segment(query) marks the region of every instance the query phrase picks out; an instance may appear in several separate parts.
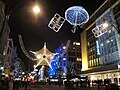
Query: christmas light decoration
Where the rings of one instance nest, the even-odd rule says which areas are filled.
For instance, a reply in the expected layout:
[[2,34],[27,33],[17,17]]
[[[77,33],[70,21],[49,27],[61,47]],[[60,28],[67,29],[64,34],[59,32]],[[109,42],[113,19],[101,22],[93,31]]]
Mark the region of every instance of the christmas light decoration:
[[21,48],[23,52],[29,59],[34,61],[38,59],[34,58],[32,58],[26,50],[24,46],[23,40],[21,35],[17,36],[19,37],[19,40]]
[[53,76],[56,75],[62,74],[66,75],[67,73],[67,65],[66,54],[65,56],[66,52],[67,51],[71,41],[69,40],[68,39],[66,46],[60,45],[62,46],[60,46],[55,50],[54,57],[52,57],[50,61],[52,61],[51,64],[51,65],[53,69],[49,68],[49,75]]
[[48,26],[48,27],[52,29],[56,32],[58,32],[61,27],[65,21],[65,19],[58,14],[56,13],[49,23]]
[[88,13],[83,7],[79,6],[73,6],[69,8],[65,11],[65,19],[58,14],[56,13],[52,19],[51,20],[48,26],[48,27],[52,29],[56,32],[58,32],[61,27],[65,21],[66,19],[72,26],[73,24],[73,29],[71,30],[74,34],[76,30],[78,25],[82,25],[82,24],[87,22],[89,18],[89,14]]
[[52,67],[49,60],[50,58],[53,54],[53,53],[49,51],[46,47],[46,43],[44,43],[44,47],[40,50],[35,52],[31,51],[30,52],[34,54],[36,57],[37,58],[32,58],[28,53],[25,48],[24,45],[22,38],[21,34],[20,36],[19,34],[19,40],[21,48],[23,52],[28,58],[32,60],[37,61],[37,66],[36,64],[34,68],[38,67],[39,65],[43,65],[41,66],[45,65],[49,66],[52,70]]
[[83,25],[82,24],[87,22],[89,18],[89,14],[88,13],[83,7],[79,6],[75,6],[68,8],[65,12],[65,18],[72,26],[73,24],[73,29],[71,30],[74,34],[76,32],[77,26]]
[[75,25],[80,25],[87,22],[89,18],[89,16],[87,12],[83,7],[79,6],[75,6],[68,8],[65,12],[65,19],[72,25],[77,26]]

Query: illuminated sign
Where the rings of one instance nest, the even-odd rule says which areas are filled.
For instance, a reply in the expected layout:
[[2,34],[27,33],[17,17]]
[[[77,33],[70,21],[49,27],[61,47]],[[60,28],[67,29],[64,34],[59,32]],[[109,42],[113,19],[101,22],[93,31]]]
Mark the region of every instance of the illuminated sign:
[[96,42],[97,50],[97,54],[100,55],[99,44],[97,40]]

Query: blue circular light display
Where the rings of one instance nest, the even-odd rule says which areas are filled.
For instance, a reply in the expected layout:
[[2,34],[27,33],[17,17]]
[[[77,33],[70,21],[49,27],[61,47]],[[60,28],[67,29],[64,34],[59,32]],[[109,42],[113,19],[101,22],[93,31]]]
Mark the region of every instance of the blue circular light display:
[[87,22],[89,18],[89,14],[88,13],[83,7],[79,6],[75,6],[68,8],[65,12],[65,18],[70,24],[75,26],[80,25]]

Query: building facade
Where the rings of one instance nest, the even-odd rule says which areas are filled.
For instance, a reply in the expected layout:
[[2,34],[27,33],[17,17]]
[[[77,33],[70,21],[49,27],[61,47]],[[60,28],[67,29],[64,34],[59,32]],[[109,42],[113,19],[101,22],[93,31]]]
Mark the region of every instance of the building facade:
[[[106,79],[110,79],[113,82],[120,83],[120,74],[119,70],[120,56],[120,37],[119,32],[120,22],[119,24],[120,18],[120,0],[106,0],[91,16],[89,21],[81,27],[85,29],[81,34],[81,42],[82,60],[82,75],[85,75],[89,77],[89,79],[93,80],[97,80],[102,79],[102,80]],[[103,23],[106,23],[107,21],[108,27],[104,28],[102,27]],[[93,30],[96,30],[94,33]]]
[[56,49],[54,54],[53,57],[50,58],[51,64],[51,65],[53,69],[50,68],[49,71],[50,72],[49,75],[54,77],[58,77],[60,74],[62,77],[66,77],[67,75],[71,75],[73,76],[78,74],[79,73],[80,73],[82,66],[81,52],[80,48],[81,50],[80,46],[80,42],[75,42],[68,40],[67,44],[62,44]]
[[[4,18],[4,9],[5,7],[2,1],[0,1],[0,31],[1,33],[2,26],[3,20],[4,22],[3,16]],[[1,49],[0,50],[0,70],[2,71],[3,68],[2,65],[3,56],[1,52]],[[0,48],[1,48],[1,44],[0,43]],[[0,40],[1,40],[1,39],[0,38]],[[1,71],[1,73],[2,73],[2,72]]]
[[79,72],[80,73],[82,66],[81,52],[81,48],[80,48],[81,46],[80,42],[71,42],[69,47],[68,48],[67,53],[66,51],[66,56],[68,63],[68,70],[69,68],[68,72],[69,70],[68,74],[69,72],[74,75],[75,74],[76,76]]
[[4,66],[9,64],[4,64],[7,63],[8,59],[8,55],[9,56],[7,52],[10,52],[6,50],[10,49],[9,48],[8,45],[9,47],[8,43],[9,45],[9,37],[10,29],[8,24],[7,21],[5,23],[5,5],[1,0],[0,3],[0,71],[2,71]]

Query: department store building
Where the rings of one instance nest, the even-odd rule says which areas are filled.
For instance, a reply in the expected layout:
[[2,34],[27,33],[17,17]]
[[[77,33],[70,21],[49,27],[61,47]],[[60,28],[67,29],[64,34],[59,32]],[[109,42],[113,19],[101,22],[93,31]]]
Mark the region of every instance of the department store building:
[[[80,75],[83,76],[89,76],[87,77],[91,80],[97,80],[102,79],[102,80],[106,79],[110,79],[113,83],[117,83],[120,84],[120,0],[106,0],[90,17],[89,21],[87,23],[80,27],[84,29],[84,30],[81,34],[81,43],[82,61],[82,71]],[[107,21],[108,26],[105,28],[102,27],[103,23],[106,23]]]

